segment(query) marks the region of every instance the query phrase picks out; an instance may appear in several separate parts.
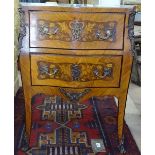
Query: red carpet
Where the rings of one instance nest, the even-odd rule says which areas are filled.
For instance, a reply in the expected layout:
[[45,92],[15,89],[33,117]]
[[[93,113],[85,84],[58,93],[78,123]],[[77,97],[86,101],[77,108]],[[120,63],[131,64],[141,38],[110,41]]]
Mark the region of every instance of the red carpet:
[[[23,120],[24,116],[19,114],[23,114],[22,110],[24,109],[20,107],[23,103],[22,99],[21,101],[22,92],[20,91],[17,96],[15,102],[15,150],[15,154],[20,155],[79,155],[119,155],[118,147],[117,130],[117,108],[114,101],[113,97],[106,98],[102,98],[104,97],[90,99],[81,103],[64,102],[61,97],[55,96],[46,96],[43,94],[39,94],[33,97],[32,102],[32,109],[33,115],[32,122],[32,128],[29,146],[27,147],[26,141],[24,139]],[[125,143],[126,155],[141,155],[134,140],[126,124],[124,130],[125,139]],[[19,110],[16,106],[16,102],[18,106],[18,104],[20,103]],[[19,120],[16,119],[20,116]]]

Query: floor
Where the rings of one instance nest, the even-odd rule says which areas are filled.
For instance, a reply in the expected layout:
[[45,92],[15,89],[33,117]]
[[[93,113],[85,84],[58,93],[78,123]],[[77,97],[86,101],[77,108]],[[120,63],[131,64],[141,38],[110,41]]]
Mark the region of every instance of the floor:
[[141,87],[136,85],[132,83],[130,83],[128,95],[126,107],[126,112],[125,119],[135,140],[139,148],[140,151],[141,149]]

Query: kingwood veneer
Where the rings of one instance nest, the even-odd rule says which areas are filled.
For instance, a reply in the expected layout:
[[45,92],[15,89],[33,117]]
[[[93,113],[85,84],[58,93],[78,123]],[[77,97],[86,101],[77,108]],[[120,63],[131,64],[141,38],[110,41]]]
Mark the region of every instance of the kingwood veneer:
[[121,7],[91,7],[83,6],[74,7],[70,5],[64,6],[49,6],[41,4],[40,5],[30,4],[23,4],[21,10],[20,8],[21,19],[20,50],[20,63],[25,100],[26,114],[26,129],[27,135],[30,135],[31,123],[31,99],[35,94],[40,93],[59,95],[65,99],[75,102],[80,102],[94,96],[114,96],[118,98],[118,129],[119,147],[121,154],[125,152],[123,145],[123,130],[125,107],[131,71],[133,55],[132,51],[133,45],[133,24],[135,11],[133,7],[119,6]]

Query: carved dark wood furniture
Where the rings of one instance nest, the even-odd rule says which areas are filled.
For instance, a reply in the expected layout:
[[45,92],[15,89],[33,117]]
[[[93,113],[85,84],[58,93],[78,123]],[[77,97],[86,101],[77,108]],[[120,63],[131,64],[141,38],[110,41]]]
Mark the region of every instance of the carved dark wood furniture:
[[31,97],[38,93],[53,94],[63,97],[64,99],[78,102],[96,96],[114,96],[118,98],[118,134],[120,151],[123,153],[125,151],[123,147],[123,129],[125,108],[130,77],[133,55],[132,51],[133,49],[133,31],[134,11],[134,7],[127,7],[123,6],[119,7],[95,7],[79,6],[75,7],[69,6],[46,6],[37,4],[23,4],[20,10],[21,18],[21,28],[20,39],[19,41],[21,50],[20,55],[20,64],[25,98],[26,116],[26,129],[27,135],[30,135],[31,123]]
[[87,0],[74,0],[73,2],[76,4],[87,4]]
[[134,47],[135,52],[133,60],[133,64],[131,77],[131,81],[136,84],[140,86],[141,86],[141,22],[139,21],[135,21],[137,22],[134,22]]

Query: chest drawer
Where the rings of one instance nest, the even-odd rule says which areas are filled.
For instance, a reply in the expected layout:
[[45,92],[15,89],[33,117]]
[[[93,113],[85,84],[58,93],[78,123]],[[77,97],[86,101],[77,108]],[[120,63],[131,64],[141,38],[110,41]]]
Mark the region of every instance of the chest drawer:
[[50,48],[79,49],[118,49],[123,50],[123,38],[125,14],[121,13],[89,13],[63,12],[41,11],[30,11],[29,17],[30,19],[30,47]]
[[119,87],[120,77],[121,68],[122,56],[106,56],[108,55],[102,56],[67,56],[48,54],[31,54],[31,75],[32,85],[46,85],[50,86],[71,87],[104,87]]

